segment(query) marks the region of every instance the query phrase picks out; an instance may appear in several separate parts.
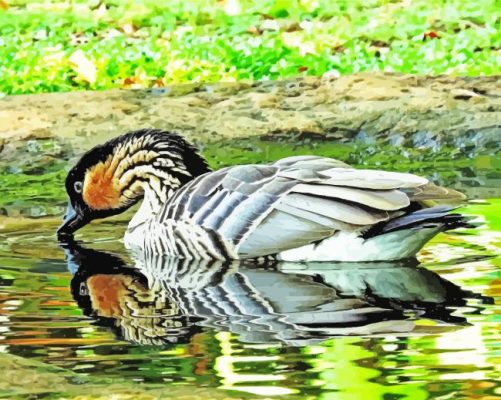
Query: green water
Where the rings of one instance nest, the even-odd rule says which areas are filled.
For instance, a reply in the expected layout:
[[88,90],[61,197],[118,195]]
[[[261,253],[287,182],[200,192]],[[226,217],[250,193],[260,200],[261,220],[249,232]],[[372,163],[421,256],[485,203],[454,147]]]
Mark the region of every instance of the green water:
[[464,156],[450,153],[379,151],[369,147],[356,148],[325,143],[288,144],[246,142],[203,149],[213,166],[259,161],[308,152],[335,156],[356,165],[414,172],[465,190],[474,201],[461,210],[483,224],[476,229],[438,235],[419,255],[420,265],[410,263],[363,265],[332,264],[224,265],[174,264],[162,259],[138,260],[126,253],[120,241],[129,215],[85,227],[77,236],[79,243],[62,249],[53,235],[65,202],[61,184],[68,158],[74,157],[79,151],[64,143],[41,142],[27,145],[34,147],[31,161],[5,157],[1,166],[0,233],[0,371],[0,398],[207,398],[434,399],[493,399],[500,396],[500,286],[501,208],[498,159],[491,155]]

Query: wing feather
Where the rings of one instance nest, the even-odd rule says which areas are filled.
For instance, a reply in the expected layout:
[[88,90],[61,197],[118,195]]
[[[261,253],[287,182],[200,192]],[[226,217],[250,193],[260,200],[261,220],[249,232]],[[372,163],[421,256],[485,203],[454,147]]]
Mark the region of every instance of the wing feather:
[[255,229],[249,237],[240,244],[238,251],[244,257],[257,257],[268,254],[274,254],[279,252],[286,248],[292,248],[301,246],[332,235],[335,229],[330,229],[306,218],[302,218],[279,210],[273,210]]
[[385,190],[365,190],[357,188],[338,186],[303,184],[299,184],[291,190],[296,193],[302,193],[331,198],[341,199],[361,204],[381,210],[397,210],[406,207],[410,204],[410,198],[404,193],[395,189]]
[[409,198],[413,201],[419,201],[434,200],[435,202],[439,202],[446,201],[449,205],[451,201],[455,203],[463,201],[467,198],[465,195],[453,189],[441,187],[436,185],[432,183],[427,183],[427,184],[408,190],[408,194]]
[[[366,170],[347,168],[330,168],[317,173],[322,177],[318,180],[325,184],[329,185],[344,186],[371,189],[392,189],[416,187],[428,183],[427,179],[412,174],[392,172],[376,170]],[[292,179],[296,179],[295,175],[297,171],[285,171],[280,175],[286,176]]]
[[[272,254],[321,240],[340,230],[361,232],[380,222],[402,215],[412,200],[436,196],[452,196],[455,192],[444,193],[442,189],[428,183],[426,179],[411,174],[370,170],[356,170],[337,160],[316,156],[300,156],[286,158],[267,165],[247,165],[231,167],[204,175],[189,183],[165,205],[162,214],[168,218],[174,215],[185,222],[201,226],[213,232],[226,242],[232,244],[241,257],[254,257]],[[174,208],[176,213],[168,212]]]
[[351,224],[327,217],[310,211],[285,204],[282,202],[274,206],[274,211],[278,211],[286,213],[299,218],[305,219],[327,228],[338,230],[351,231],[358,230],[361,228],[357,225]]
[[317,197],[307,194],[295,193],[291,193],[281,199],[281,203],[287,205],[297,208],[309,211],[316,214],[351,224],[360,225],[369,225],[386,220],[390,217],[387,211],[369,210],[332,199]]

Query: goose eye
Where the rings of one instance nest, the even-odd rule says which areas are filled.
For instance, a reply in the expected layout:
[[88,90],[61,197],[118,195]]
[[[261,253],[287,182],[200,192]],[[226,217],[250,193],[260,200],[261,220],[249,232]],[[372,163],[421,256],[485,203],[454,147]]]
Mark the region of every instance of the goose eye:
[[77,193],[81,193],[82,191],[82,182],[80,181],[78,181],[74,183],[74,188]]

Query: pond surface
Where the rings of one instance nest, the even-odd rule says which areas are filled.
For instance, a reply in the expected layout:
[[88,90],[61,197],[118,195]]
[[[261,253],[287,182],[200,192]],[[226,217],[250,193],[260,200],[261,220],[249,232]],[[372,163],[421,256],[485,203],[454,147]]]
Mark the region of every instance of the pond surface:
[[[483,224],[477,228],[441,234],[426,246],[416,262],[361,264],[311,263],[307,264],[189,263],[127,254],[120,241],[129,215],[90,225],[77,234],[78,242],[59,246],[54,235],[65,202],[61,181],[65,174],[58,169],[61,147],[39,143],[46,156],[55,153],[52,160],[44,159],[39,168],[21,160],[2,170],[0,209],[6,214],[0,220],[0,366],[5,371],[0,378],[0,398],[163,398],[169,397],[192,398],[448,399],[495,398],[501,395],[499,383],[501,330],[500,309],[501,192],[496,157],[485,156],[448,159],[443,153],[417,159],[397,154],[371,154],[365,166],[415,172],[463,189],[475,200],[461,210]],[[361,165],[353,149],[325,145],[284,146],[268,143],[204,149],[214,166],[273,159],[292,154],[327,153]]]

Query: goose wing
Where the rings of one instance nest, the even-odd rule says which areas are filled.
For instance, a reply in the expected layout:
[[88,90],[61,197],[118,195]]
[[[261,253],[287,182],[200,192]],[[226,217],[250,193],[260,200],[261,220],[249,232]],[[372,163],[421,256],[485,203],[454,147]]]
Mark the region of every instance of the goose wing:
[[339,230],[362,232],[375,224],[403,214],[402,210],[409,206],[412,195],[429,182],[425,179],[411,174],[369,170],[354,169],[337,160],[314,156],[288,157],[268,165],[248,165],[231,167],[202,175],[179,190],[165,205],[159,216],[160,220],[170,219],[181,220],[200,226],[214,233],[235,248],[240,258],[257,257],[276,253],[324,239]]

